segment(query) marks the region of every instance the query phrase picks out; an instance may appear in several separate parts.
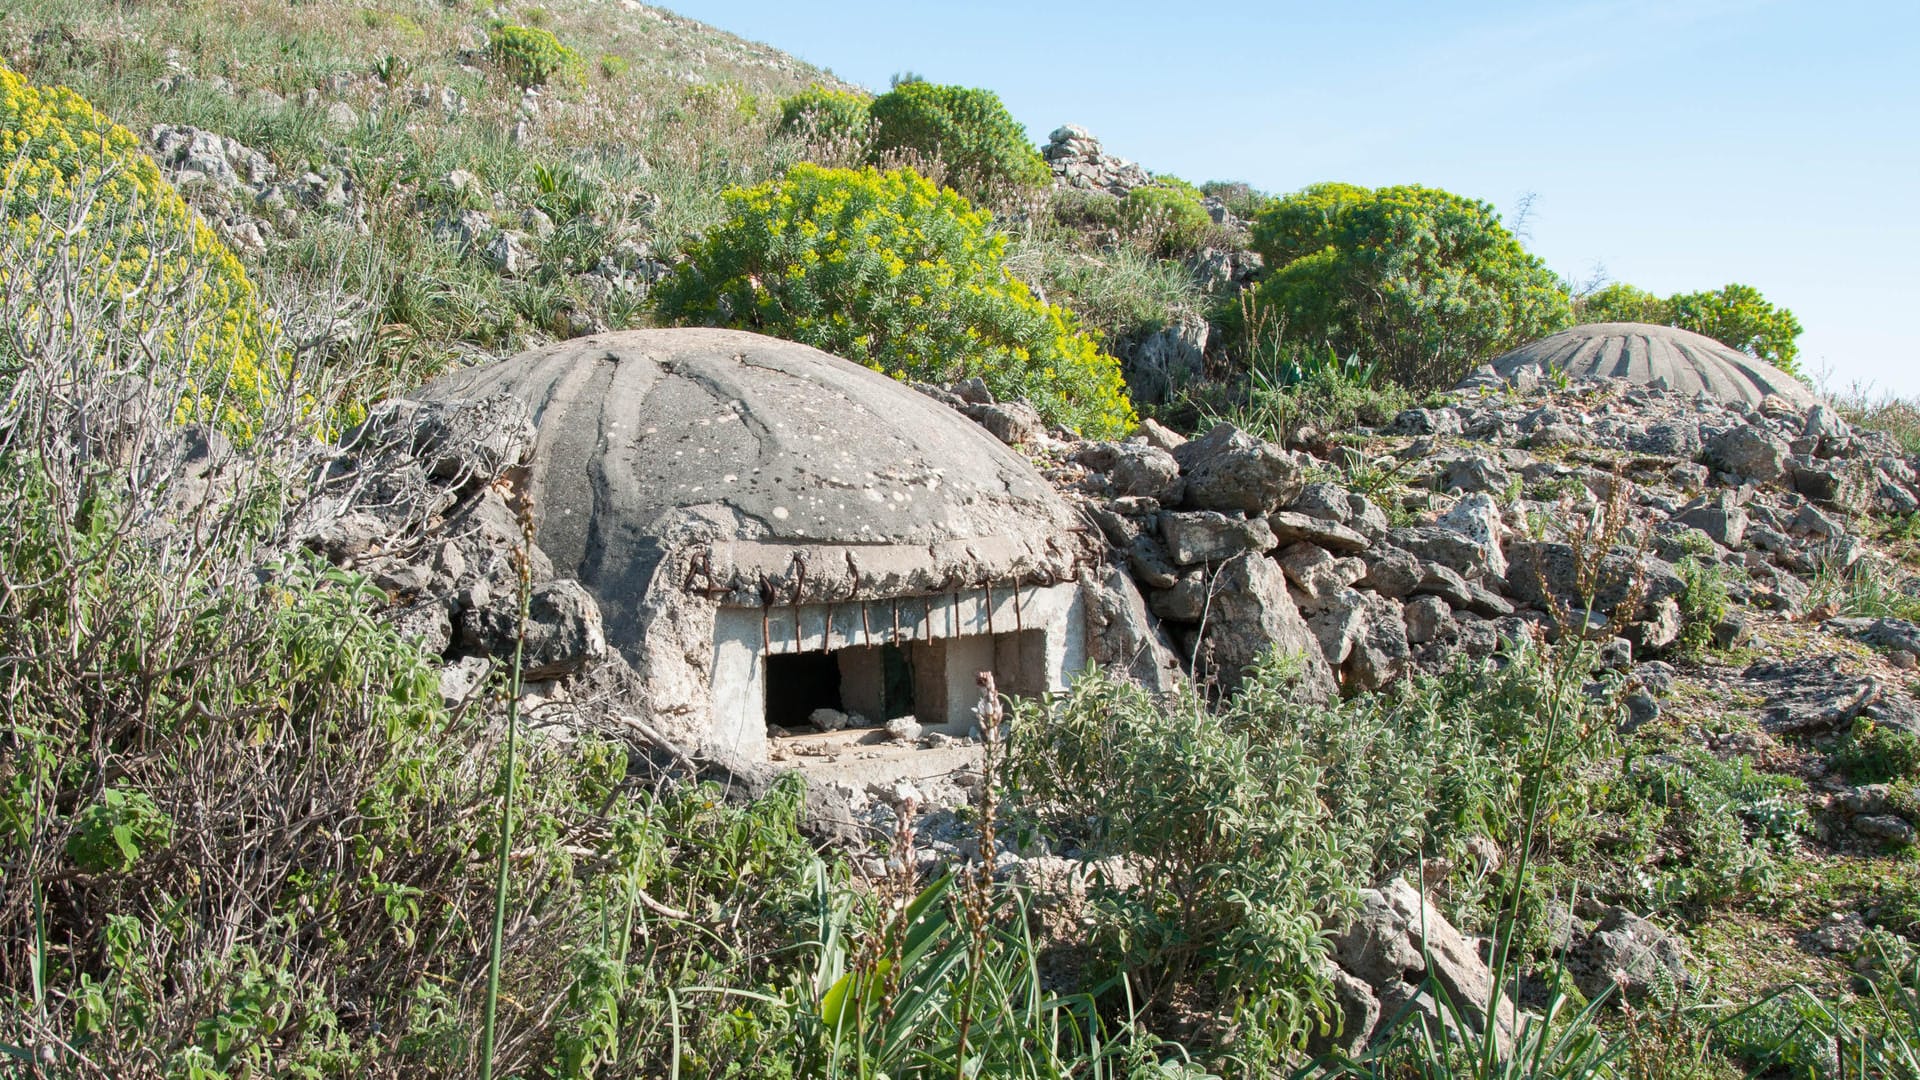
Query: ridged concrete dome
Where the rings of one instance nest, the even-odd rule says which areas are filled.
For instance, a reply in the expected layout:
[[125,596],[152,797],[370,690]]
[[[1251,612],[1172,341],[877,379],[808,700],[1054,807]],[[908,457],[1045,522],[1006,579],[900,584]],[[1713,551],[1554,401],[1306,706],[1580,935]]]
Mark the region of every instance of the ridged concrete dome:
[[[578,338],[448,376],[423,389],[424,398],[480,398],[503,392],[527,402],[538,436],[527,478],[541,546],[561,573],[579,578],[599,599],[611,635],[626,634],[655,584],[756,604],[768,590],[788,602],[834,602],[996,583],[1068,581],[1085,560],[1084,524],[1029,463],[961,414],[891,378],[805,345],[733,330],[687,328],[624,331]],[[684,564],[657,581],[655,570],[678,554]]]
[[1563,371],[1573,378],[1600,376],[1621,378],[1643,385],[1660,385],[1689,395],[1702,390],[1721,402],[1756,405],[1768,394],[1774,394],[1805,409],[1818,399],[1804,383],[1775,367],[1703,335],[1675,327],[1635,323],[1596,323],[1577,326],[1507,352],[1490,363],[1501,376],[1510,377],[1518,369],[1533,364],[1548,372]]

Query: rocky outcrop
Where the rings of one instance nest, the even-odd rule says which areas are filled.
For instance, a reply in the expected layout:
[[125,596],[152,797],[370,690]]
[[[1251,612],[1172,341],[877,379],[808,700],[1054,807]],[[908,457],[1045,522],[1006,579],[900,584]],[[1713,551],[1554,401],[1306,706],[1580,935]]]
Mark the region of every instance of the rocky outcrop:
[[1152,184],[1152,179],[1145,169],[1130,161],[1105,153],[1099,141],[1085,129],[1075,125],[1065,125],[1051,132],[1047,146],[1042,149],[1042,155],[1054,173],[1056,185],[1103,192],[1116,196],[1124,196],[1132,190]]

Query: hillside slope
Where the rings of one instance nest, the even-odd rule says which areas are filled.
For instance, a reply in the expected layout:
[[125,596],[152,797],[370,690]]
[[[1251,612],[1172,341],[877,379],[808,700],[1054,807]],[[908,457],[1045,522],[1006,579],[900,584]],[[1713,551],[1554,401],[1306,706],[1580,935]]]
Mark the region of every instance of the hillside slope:
[[[464,350],[509,351],[532,341],[637,321],[646,287],[685,240],[717,220],[723,188],[779,173],[799,150],[775,135],[779,98],[809,85],[852,88],[795,58],[632,0],[579,0],[510,9],[409,0],[372,7],[340,0],[172,5],[101,5],[90,0],[0,1],[0,57],[35,83],[68,85],[146,140],[165,171],[274,292],[339,293],[332,332],[375,336],[402,383],[415,381]],[[502,22],[547,30],[575,56],[545,85],[522,87],[489,48],[489,27]]]

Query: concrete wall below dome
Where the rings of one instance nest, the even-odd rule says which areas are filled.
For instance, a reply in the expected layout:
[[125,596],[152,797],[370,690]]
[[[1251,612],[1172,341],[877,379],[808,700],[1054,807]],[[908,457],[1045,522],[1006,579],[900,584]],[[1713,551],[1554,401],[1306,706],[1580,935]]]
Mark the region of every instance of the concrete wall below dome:
[[707,745],[757,759],[765,756],[769,657],[831,652],[838,660],[843,708],[879,720],[880,649],[892,644],[911,664],[914,714],[927,727],[962,735],[971,725],[980,694],[975,681],[979,671],[992,671],[1003,692],[1029,696],[1061,688],[1088,665],[1087,620],[1082,590],[1072,582],[1048,586],[1029,586],[986,590],[850,604],[719,608],[715,613],[711,674],[712,728]]

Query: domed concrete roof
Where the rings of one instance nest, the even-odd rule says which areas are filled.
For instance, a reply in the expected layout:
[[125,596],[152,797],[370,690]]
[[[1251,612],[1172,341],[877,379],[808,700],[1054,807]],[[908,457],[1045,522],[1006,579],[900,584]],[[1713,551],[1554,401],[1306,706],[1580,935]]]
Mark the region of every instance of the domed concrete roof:
[[1803,408],[1815,403],[1816,397],[1804,383],[1773,366],[1698,333],[1674,327],[1635,323],[1595,323],[1577,326],[1505,353],[1490,363],[1501,376],[1510,377],[1516,369],[1535,363],[1547,372],[1564,371],[1571,377],[1605,376],[1623,378],[1641,385],[1663,384],[1670,389],[1689,394],[1703,390],[1720,402],[1757,405],[1766,394],[1775,394]]
[[528,403],[538,433],[528,479],[540,544],[560,573],[576,576],[597,595],[612,634],[653,585],[654,569],[679,551],[694,551],[668,583],[727,603],[825,602],[1019,580],[1060,580],[1073,574],[1079,519],[1029,463],[962,415],[891,378],[810,347],[746,332],[688,328],[616,332],[575,339],[445,377],[421,392],[428,398],[480,398],[504,391]]

